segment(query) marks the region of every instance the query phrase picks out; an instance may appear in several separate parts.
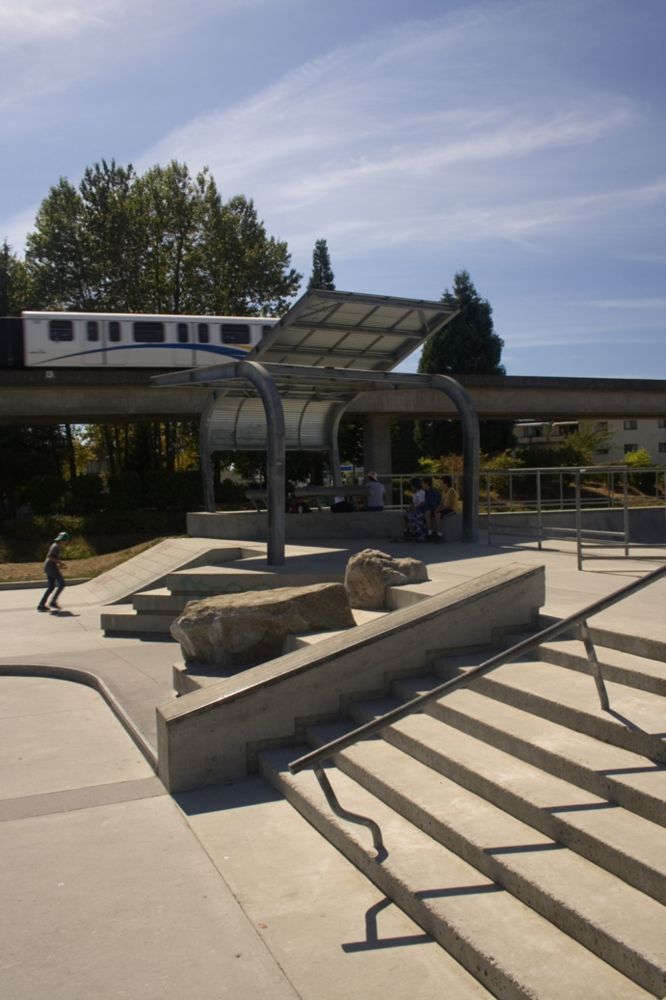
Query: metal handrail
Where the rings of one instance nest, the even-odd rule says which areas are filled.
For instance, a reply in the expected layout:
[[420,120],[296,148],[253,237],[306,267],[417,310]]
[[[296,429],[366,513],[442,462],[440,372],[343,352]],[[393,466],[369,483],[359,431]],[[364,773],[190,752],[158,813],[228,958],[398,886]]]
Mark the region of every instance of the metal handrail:
[[336,815],[371,828],[378,858],[386,854],[379,829],[374,821],[350,812],[340,806],[331,787],[322,770],[323,762],[359,741],[373,736],[388,726],[420,710],[425,706],[456,689],[468,686],[477,678],[529,651],[542,643],[576,627],[585,646],[591,673],[595,681],[602,710],[608,711],[610,706],[604,681],[587,625],[587,619],[612,606],[627,597],[648,586],[666,574],[666,566],[661,566],[653,571],[561,620],[470,669],[464,674],[441,683],[430,691],[417,697],[373,720],[368,722],[289,763],[289,770],[293,775],[308,768],[313,768],[328,801]]

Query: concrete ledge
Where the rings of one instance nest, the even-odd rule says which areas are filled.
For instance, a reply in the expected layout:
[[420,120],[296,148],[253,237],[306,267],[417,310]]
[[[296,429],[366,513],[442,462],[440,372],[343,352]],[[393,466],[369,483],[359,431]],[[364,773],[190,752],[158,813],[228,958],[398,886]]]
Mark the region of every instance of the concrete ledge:
[[158,752],[158,773],[170,792],[183,791],[243,775],[253,768],[253,755],[259,747],[279,744],[300,734],[309,720],[338,715],[346,699],[361,694],[383,693],[394,676],[423,672],[434,653],[491,643],[498,632],[534,624],[545,597],[545,567],[527,567],[515,563],[371,622],[307,648],[298,649],[157,708]]

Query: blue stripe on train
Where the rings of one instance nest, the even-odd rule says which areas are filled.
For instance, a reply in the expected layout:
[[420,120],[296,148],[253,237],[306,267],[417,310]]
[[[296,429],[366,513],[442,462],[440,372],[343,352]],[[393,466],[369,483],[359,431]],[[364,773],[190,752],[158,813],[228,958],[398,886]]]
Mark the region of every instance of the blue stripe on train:
[[167,349],[172,350],[183,350],[208,353],[235,359],[244,358],[253,346],[232,348],[215,345],[197,344],[163,343],[146,343],[125,345],[121,344],[64,354],[41,361],[32,363],[36,366],[47,365],[56,361],[68,360],[89,355],[109,353],[124,350],[130,351]]

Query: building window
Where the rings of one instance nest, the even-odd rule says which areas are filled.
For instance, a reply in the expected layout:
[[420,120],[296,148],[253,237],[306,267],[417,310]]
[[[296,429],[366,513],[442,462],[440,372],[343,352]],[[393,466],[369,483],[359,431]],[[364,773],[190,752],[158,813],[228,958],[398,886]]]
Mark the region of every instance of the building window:
[[666,417],[662,418],[659,418],[657,424],[658,422],[658,428],[662,429],[666,428]]
[[225,323],[221,325],[221,337],[222,343],[229,344],[250,344],[250,328],[248,324],[237,324]]
[[197,327],[198,337],[198,341],[201,343],[209,343],[209,323],[199,323]]
[[608,421],[597,421],[595,425],[595,431],[600,432],[604,432],[608,431]]
[[625,454],[639,450],[638,449],[638,443],[629,443],[624,445],[624,452]]
[[623,425],[624,430],[637,430],[637,420],[633,419],[624,420]]
[[99,330],[98,321],[93,320],[87,322],[87,340],[90,342],[95,342],[99,340]]
[[598,448],[600,449],[596,449],[596,454],[600,456],[609,454],[609,449],[607,448]]
[[666,453],[666,441],[661,441],[663,442],[659,442],[658,447],[659,452],[662,453]]
[[58,342],[72,341],[74,339],[73,326],[73,321],[66,319],[55,319],[49,321],[49,336],[51,341]]

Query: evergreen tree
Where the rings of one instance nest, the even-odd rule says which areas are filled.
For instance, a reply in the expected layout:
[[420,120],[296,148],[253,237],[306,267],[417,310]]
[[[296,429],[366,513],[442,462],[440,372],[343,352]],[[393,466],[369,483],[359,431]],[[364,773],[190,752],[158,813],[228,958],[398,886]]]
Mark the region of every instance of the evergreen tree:
[[312,265],[312,273],[308,283],[308,289],[314,289],[335,290],[334,275],[331,264],[329,252],[326,239],[320,239],[316,241],[313,252]]
[[[454,275],[453,292],[447,289],[440,300],[449,307],[458,311],[456,316],[424,346],[419,365],[419,373],[456,375],[473,374],[506,374],[500,359],[504,342],[494,331],[491,306],[488,301],[480,297],[467,270],[462,270]],[[433,457],[451,453],[459,453],[462,446],[461,429],[458,421],[419,421],[415,433],[415,442],[422,452]],[[511,421],[482,421],[480,425],[481,445],[484,451],[491,452],[503,451],[513,445],[513,425]]]
[[505,369],[500,360],[504,342],[494,331],[491,307],[487,300],[480,298],[467,270],[463,270],[455,274],[452,292],[447,289],[440,300],[449,307],[458,310],[458,314],[438,333],[425,344],[418,370],[423,373],[458,374],[505,374]]

